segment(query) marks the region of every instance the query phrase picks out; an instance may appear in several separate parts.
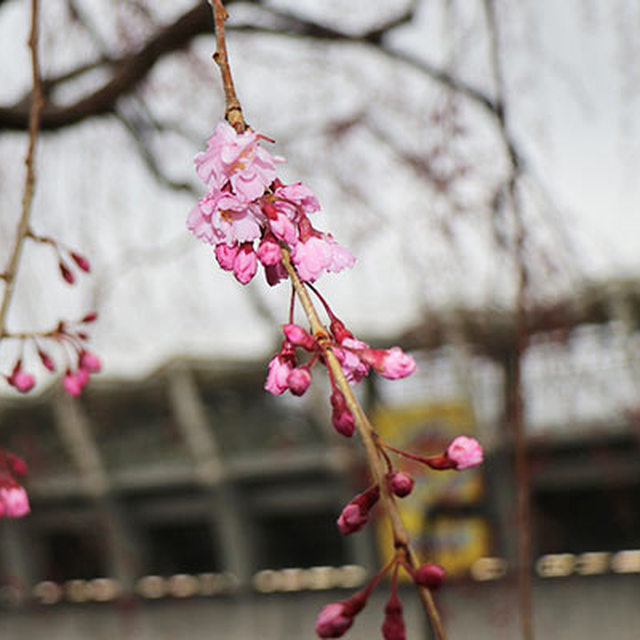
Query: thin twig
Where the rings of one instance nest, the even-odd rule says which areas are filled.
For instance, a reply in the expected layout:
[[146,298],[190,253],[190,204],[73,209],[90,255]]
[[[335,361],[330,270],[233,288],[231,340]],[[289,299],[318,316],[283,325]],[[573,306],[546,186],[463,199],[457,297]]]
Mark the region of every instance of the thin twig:
[[29,221],[31,213],[36,181],[35,164],[35,155],[41,115],[44,103],[38,56],[38,24],[39,0],[31,0],[31,29],[28,43],[31,51],[32,80],[33,86],[32,100],[30,110],[29,139],[27,152],[25,160],[26,174],[22,202],[21,213],[15,237],[13,250],[10,256],[7,268],[3,275],[5,287],[0,305],[0,340],[6,335],[6,319],[14,291],[16,278],[24,241],[29,232]]
[[220,69],[225,96],[225,118],[240,134],[246,129],[246,125],[242,112],[241,106],[236,94],[227,54],[224,23],[229,16],[221,0],[210,0],[214,15],[215,30],[216,38],[216,50],[212,57]]
[[531,578],[532,560],[530,485],[530,471],[527,457],[524,418],[524,401],[522,377],[522,363],[528,344],[527,306],[528,290],[528,270],[524,253],[526,230],[517,191],[517,185],[521,170],[520,163],[510,136],[505,105],[505,86],[500,55],[500,41],[494,0],[483,0],[490,42],[490,53],[496,96],[496,114],[500,130],[507,149],[509,168],[505,191],[506,205],[513,218],[514,229],[513,248],[513,259],[517,277],[516,288],[516,335],[513,360],[509,374],[510,383],[507,389],[509,410],[507,419],[514,437],[516,502],[518,534],[518,590],[522,640],[534,640]]
[[[373,480],[379,487],[384,508],[389,518],[396,550],[404,550],[409,566],[415,567],[420,563],[409,541],[409,536],[402,520],[394,497],[390,492],[385,478],[386,470],[379,453],[378,437],[360,404],[356,398],[337,358],[332,350],[328,333],[322,323],[305,287],[291,263],[289,250],[282,248],[282,261],[309,322],[312,332],[322,351],[324,359],[336,385],[344,395],[347,404],[355,419],[355,423],[363,443]],[[437,640],[446,640],[444,629],[436,606],[431,593],[427,588],[418,587],[420,598],[429,617]]]

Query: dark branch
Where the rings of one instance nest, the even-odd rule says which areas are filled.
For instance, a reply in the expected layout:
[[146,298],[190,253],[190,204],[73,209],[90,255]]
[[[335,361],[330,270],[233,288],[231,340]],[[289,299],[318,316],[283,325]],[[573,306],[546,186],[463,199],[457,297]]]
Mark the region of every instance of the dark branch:
[[[210,12],[206,4],[202,3],[183,15],[175,22],[162,29],[137,52],[126,56],[114,64],[114,76],[101,88],[70,105],[60,106],[49,104],[43,109],[41,128],[45,130],[54,130],[75,124],[88,117],[103,115],[112,113],[119,98],[134,90],[147,75],[157,61],[165,55],[186,47],[193,38],[203,33],[209,32],[213,33],[213,25]],[[0,129],[24,130],[28,127],[29,106],[22,101],[10,107],[0,108]]]

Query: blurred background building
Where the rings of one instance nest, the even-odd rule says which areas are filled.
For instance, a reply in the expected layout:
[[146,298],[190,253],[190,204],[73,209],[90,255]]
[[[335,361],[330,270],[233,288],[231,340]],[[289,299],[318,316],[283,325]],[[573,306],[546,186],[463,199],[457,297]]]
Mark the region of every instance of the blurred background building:
[[[324,603],[345,597],[370,577],[384,555],[386,531],[377,524],[354,536],[341,538],[334,523],[341,507],[368,483],[357,446],[333,434],[327,414],[327,394],[320,384],[305,398],[273,397],[263,391],[264,363],[178,360],[166,364],[143,380],[105,379],[97,382],[77,401],[51,389],[36,399],[4,402],[0,416],[0,444],[29,459],[32,515],[20,521],[0,520],[0,635],[4,638],[228,638],[233,640],[313,638],[313,620]],[[607,634],[620,640],[638,637],[640,581],[640,420],[637,383],[640,288],[627,284],[585,291],[580,297],[530,313],[531,344],[524,361],[527,448],[532,484],[535,622],[540,637],[586,640]],[[513,565],[516,556],[512,440],[504,422],[514,341],[513,317],[496,313],[472,314],[459,309],[454,318],[434,316],[399,339],[419,359],[419,372],[405,381],[372,380],[359,390],[382,436],[397,446],[430,453],[441,451],[456,433],[479,436],[488,451],[484,467],[468,472],[423,473],[417,466],[406,466],[418,479],[413,494],[404,501],[405,518],[422,553],[446,566],[450,579],[438,597],[452,638],[514,638],[517,627]],[[377,637],[386,586],[381,584],[374,602],[358,617],[352,638]],[[404,596],[412,639],[429,637],[410,586]]]

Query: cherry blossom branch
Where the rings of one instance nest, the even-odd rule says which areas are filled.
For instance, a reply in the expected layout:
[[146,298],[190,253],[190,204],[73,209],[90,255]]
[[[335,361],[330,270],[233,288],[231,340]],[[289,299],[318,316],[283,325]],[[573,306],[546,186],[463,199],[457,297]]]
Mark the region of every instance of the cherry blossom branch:
[[26,174],[22,200],[21,213],[14,242],[14,246],[9,259],[7,268],[3,275],[5,287],[0,305],[0,340],[6,336],[6,319],[15,288],[15,283],[25,238],[29,232],[29,221],[31,213],[36,181],[35,162],[36,147],[40,124],[40,119],[44,103],[38,53],[38,26],[39,0],[31,0],[31,29],[28,43],[31,53],[31,64],[33,88],[29,122],[29,139],[27,153],[25,158]]
[[216,50],[212,57],[220,69],[225,96],[225,118],[234,128],[239,133],[243,132],[246,127],[242,112],[241,106],[236,94],[227,54],[225,32],[225,21],[228,17],[228,13],[225,8],[221,0],[210,0],[214,15],[215,30],[216,38]]
[[[390,521],[396,552],[404,553],[410,568],[417,568],[419,561],[409,541],[409,536],[401,517],[394,497],[386,481],[386,469],[380,455],[381,446],[378,436],[354,394],[341,366],[331,347],[331,342],[305,287],[291,262],[289,250],[282,247],[282,261],[309,322],[312,332],[322,351],[323,356],[336,384],[344,396],[348,406],[354,417],[356,425],[364,446],[370,471],[374,481],[380,488],[383,505]],[[446,635],[433,596],[427,587],[416,585],[422,602],[431,622],[437,640],[446,640]]]

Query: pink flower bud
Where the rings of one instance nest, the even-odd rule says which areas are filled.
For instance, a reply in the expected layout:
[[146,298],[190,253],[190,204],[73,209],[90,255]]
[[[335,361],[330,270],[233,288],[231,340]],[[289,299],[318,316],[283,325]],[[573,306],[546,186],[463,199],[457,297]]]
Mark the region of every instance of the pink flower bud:
[[19,477],[24,476],[28,472],[28,468],[26,463],[24,459],[12,453],[7,451],[5,454],[5,461],[10,470],[12,474]]
[[283,331],[287,339],[294,345],[302,348],[308,351],[315,351],[318,347],[316,340],[301,326],[294,324],[287,324],[283,326]]
[[234,267],[234,262],[238,253],[239,249],[238,245],[230,246],[224,243],[222,243],[215,246],[215,256],[220,266],[223,270],[232,271]]
[[457,436],[451,443],[447,449],[446,456],[454,463],[456,470],[463,470],[480,465],[483,461],[483,450],[481,445],[476,439],[463,436]]
[[85,370],[81,369],[74,373],[68,370],[63,379],[63,386],[66,392],[71,396],[78,397],[81,393],[88,379],[88,375]]
[[301,396],[306,392],[310,385],[312,380],[311,373],[308,367],[304,366],[293,368],[287,379],[288,387],[292,394],[297,396]]
[[353,623],[353,617],[345,615],[345,609],[343,603],[332,603],[324,607],[318,616],[315,627],[316,632],[320,638],[338,638],[344,635]]
[[259,260],[265,266],[272,266],[281,262],[281,250],[279,244],[271,234],[265,236],[259,245],[256,253]]
[[410,475],[406,473],[394,471],[387,474],[387,480],[390,491],[397,496],[402,498],[410,494],[414,485],[414,481]]
[[444,568],[439,565],[432,563],[428,563],[420,566],[414,573],[413,578],[416,584],[426,587],[431,590],[436,590],[443,585],[446,575]]
[[73,285],[75,281],[75,276],[71,270],[62,262],[60,260],[59,265],[60,272],[63,278],[68,284]]
[[24,488],[16,485],[12,487],[0,489],[0,501],[4,507],[4,513],[7,517],[14,518],[19,518],[25,516],[30,512],[30,508],[27,494]]
[[254,276],[257,270],[257,257],[250,243],[244,243],[241,247],[233,263],[233,271],[236,278],[240,283],[244,285],[248,284]]
[[324,607],[318,617],[315,629],[320,638],[334,638],[341,637],[351,626],[356,615],[363,609],[367,602],[368,594],[366,590],[357,593],[352,597],[340,602],[332,603]]
[[337,317],[333,316],[331,320],[330,326],[330,330],[333,335],[338,343],[341,344],[346,338],[353,339],[354,336]]
[[417,367],[415,360],[409,355],[405,353],[398,347],[393,347],[386,351],[382,369],[379,371],[380,375],[389,379],[397,379],[406,377],[413,373]]
[[331,395],[330,400],[333,409],[332,416],[332,423],[335,429],[341,434],[347,437],[351,437],[355,430],[355,420],[353,415],[346,403],[344,396],[340,390],[335,388]]
[[396,594],[394,592],[385,607],[385,616],[382,628],[383,636],[385,640],[406,640],[406,630],[403,615],[403,608],[401,603]]
[[102,366],[100,360],[98,356],[88,351],[84,351],[80,354],[79,363],[80,368],[90,373],[96,373],[100,372]]
[[89,261],[85,257],[80,254],[73,251],[69,253],[71,257],[78,267],[83,271],[88,273],[91,269]]
[[343,535],[349,535],[361,530],[367,523],[369,519],[369,512],[379,499],[380,492],[378,485],[374,485],[362,493],[357,495],[344,507],[337,521],[338,527],[340,531]]
[[37,353],[43,365],[47,370],[51,372],[55,371],[55,364],[53,360],[49,355],[42,351],[43,350],[38,349]]
[[35,385],[35,377],[31,374],[25,372],[21,370],[16,370],[8,379],[8,383],[22,393],[26,393],[32,389]]
[[359,531],[366,525],[369,519],[369,513],[364,511],[364,514],[358,505],[349,502],[343,509],[337,521],[338,528],[341,534],[346,536]]
[[369,348],[360,350],[357,353],[361,359],[376,370],[380,375],[389,379],[396,379],[406,377],[415,371],[417,367],[415,360],[410,356],[402,351],[398,346],[387,350],[373,349]]

